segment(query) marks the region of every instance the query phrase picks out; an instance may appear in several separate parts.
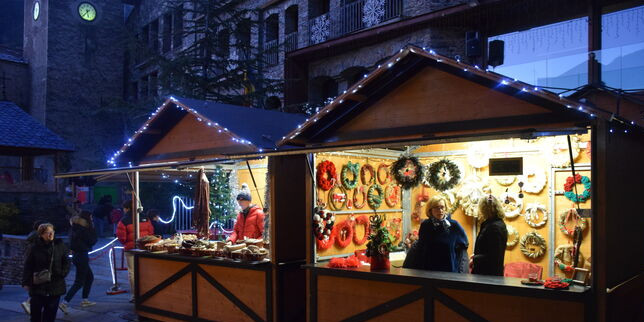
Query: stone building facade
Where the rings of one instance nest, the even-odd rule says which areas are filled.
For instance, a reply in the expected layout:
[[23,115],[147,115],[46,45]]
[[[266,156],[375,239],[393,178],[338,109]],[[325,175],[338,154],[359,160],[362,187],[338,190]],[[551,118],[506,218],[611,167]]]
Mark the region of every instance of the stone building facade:
[[2,240],[0,242],[0,270],[3,274],[0,274],[0,284],[9,285],[21,285],[23,272],[24,258],[28,245],[26,238],[26,236],[4,235]]

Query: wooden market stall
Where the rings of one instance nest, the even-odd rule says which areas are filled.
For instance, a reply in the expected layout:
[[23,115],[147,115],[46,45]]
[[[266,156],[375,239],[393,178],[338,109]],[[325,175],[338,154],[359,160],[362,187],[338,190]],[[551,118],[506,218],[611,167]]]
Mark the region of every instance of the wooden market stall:
[[[574,97],[569,98],[411,46],[401,50],[368,76],[354,85],[302,125],[288,134],[281,144],[296,145],[313,154],[309,164],[312,170],[323,162],[330,162],[337,171],[337,180],[342,180],[340,171],[360,163],[379,170],[370,173],[378,182],[381,163],[385,167],[402,152],[413,153],[426,165],[448,157],[463,174],[489,182],[486,193],[525,195],[525,202],[537,216],[530,219],[520,206],[516,217],[506,217],[507,225],[515,226],[518,238],[539,233],[543,251],[534,256],[532,246],[507,246],[504,263],[523,262],[540,267],[544,278],[555,275],[570,277],[563,269],[569,264],[564,260],[555,261],[559,247],[570,243],[565,224],[560,226],[561,213],[577,205],[568,200],[564,185],[572,170],[566,136],[572,137],[572,163],[588,186],[577,186],[588,195],[578,202],[581,209],[589,209],[580,250],[587,262],[578,266],[590,269],[590,286],[571,285],[569,289],[553,291],[538,287],[522,285],[519,278],[436,272],[399,268],[394,265],[389,272],[369,272],[369,268],[347,269],[329,268],[326,259],[349,254],[362,247],[363,228],[343,230],[340,241],[330,245],[319,242],[310,231],[307,241],[309,321],[417,320],[434,321],[634,321],[644,317],[640,303],[644,292],[644,245],[635,238],[644,228],[638,197],[643,192],[639,183],[644,177],[644,138],[641,118],[642,105],[634,101],[615,104],[615,100],[585,89],[583,104]],[[334,223],[339,224],[373,212],[389,214],[387,227],[396,238],[417,229],[418,223],[410,220],[416,209],[422,215],[428,213],[419,195],[435,195],[437,191],[422,186],[392,196],[393,204],[356,209],[355,203],[365,202],[359,185],[374,185],[373,180],[360,178],[361,184],[330,191],[315,186],[315,175],[303,189],[309,189],[306,230],[313,226],[313,208],[317,205],[336,214]],[[521,191],[513,178],[488,176],[490,159],[509,159],[523,157],[521,173],[531,188]],[[453,217],[464,227],[470,241],[469,255],[476,236],[477,223],[467,206],[454,207]]]

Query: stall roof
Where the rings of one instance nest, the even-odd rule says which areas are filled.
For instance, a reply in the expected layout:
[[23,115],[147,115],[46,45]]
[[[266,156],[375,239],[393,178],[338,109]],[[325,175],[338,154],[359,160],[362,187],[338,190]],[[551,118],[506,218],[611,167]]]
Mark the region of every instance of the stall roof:
[[12,102],[6,101],[0,101],[0,154],[11,155],[33,155],[50,154],[59,151],[73,151],[74,149],[72,145],[54,133]]
[[187,98],[170,96],[150,117],[108,162],[111,166],[121,165],[182,160],[193,160],[200,157],[212,157],[263,152],[278,149],[276,142],[289,131],[305,121],[305,115],[279,112]]
[[553,125],[560,127],[582,126],[589,123],[592,118],[614,119],[613,113],[590,104],[586,104],[477,66],[473,66],[436,54],[433,50],[408,45],[376,69],[341,94],[302,125],[283,137],[278,145],[319,146],[337,145],[348,142],[377,142],[384,139],[401,138],[413,139],[446,137],[446,133],[469,133],[495,129],[521,129],[538,125],[546,128]]

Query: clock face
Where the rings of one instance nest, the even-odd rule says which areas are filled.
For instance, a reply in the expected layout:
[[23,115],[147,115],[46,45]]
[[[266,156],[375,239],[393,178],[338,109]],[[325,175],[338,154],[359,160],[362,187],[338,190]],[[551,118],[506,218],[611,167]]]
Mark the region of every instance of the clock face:
[[86,2],[84,2],[80,4],[78,8],[78,12],[80,16],[83,20],[89,21],[93,21],[96,17],[96,11],[95,7],[91,4]]
[[39,1],[37,1],[34,3],[33,12],[33,17],[34,21],[38,19],[39,18],[40,10],[40,5]]

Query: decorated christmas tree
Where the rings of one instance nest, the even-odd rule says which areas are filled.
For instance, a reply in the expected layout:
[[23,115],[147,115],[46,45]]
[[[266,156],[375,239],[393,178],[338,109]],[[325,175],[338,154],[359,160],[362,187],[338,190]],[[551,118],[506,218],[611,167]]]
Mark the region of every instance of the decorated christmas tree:
[[218,165],[215,167],[214,172],[210,180],[211,189],[210,190],[210,195],[211,221],[215,220],[221,223],[235,217],[235,201],[231,197],[230,173]]

